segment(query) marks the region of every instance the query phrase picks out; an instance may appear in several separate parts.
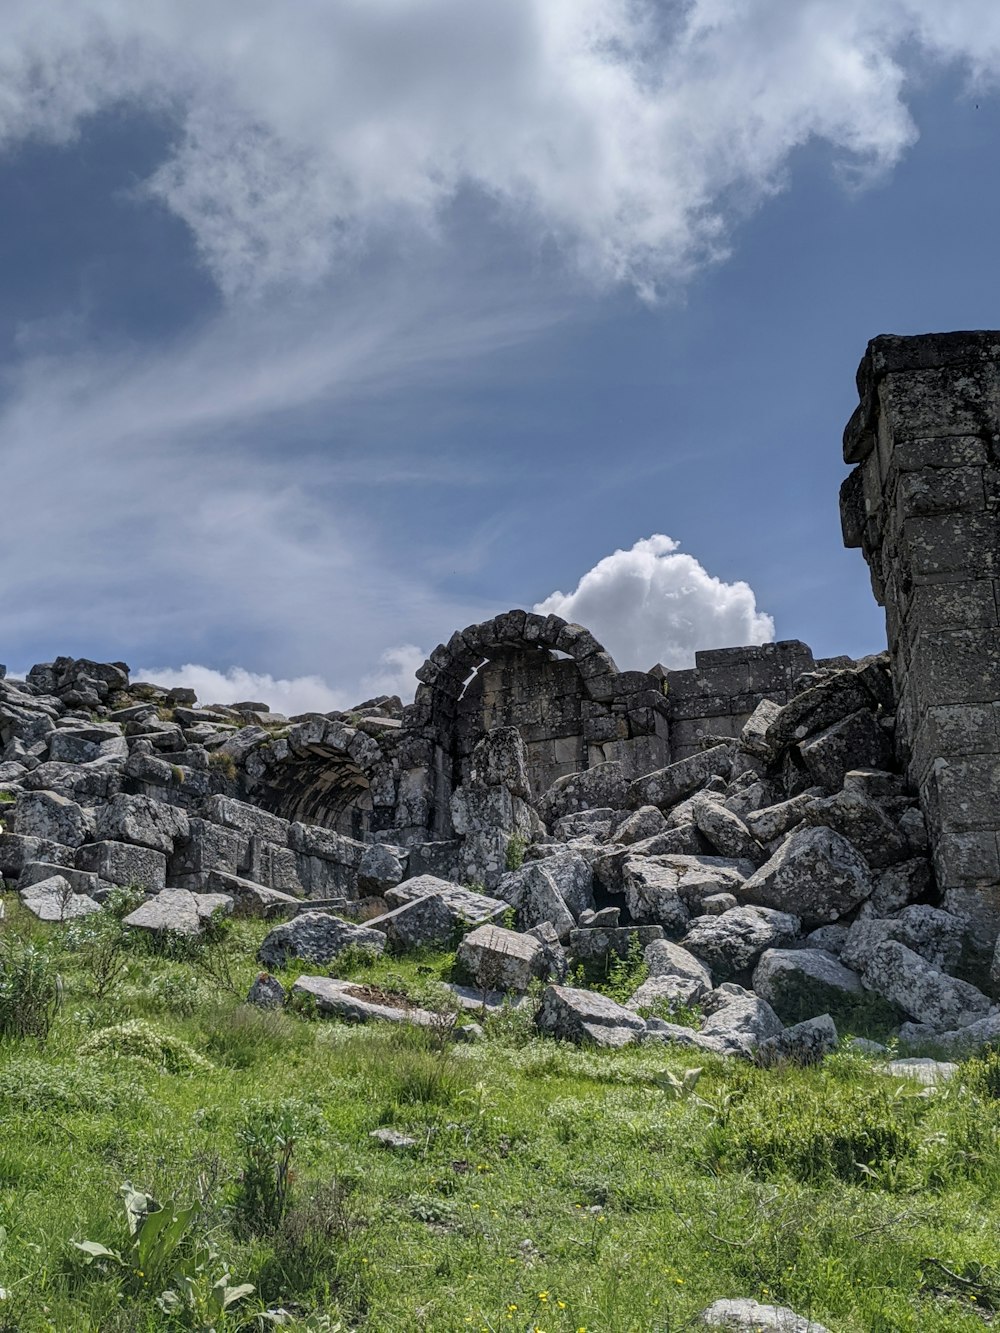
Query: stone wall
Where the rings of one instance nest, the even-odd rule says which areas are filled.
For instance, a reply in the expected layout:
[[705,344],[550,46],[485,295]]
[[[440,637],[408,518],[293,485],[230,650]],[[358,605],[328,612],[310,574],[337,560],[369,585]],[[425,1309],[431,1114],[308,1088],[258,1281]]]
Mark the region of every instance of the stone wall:
[[949,908],[975,921],[983,946],[994,940],[1000,925],[1000,455],[1000,332],[977,332],[911,337],[881,336],[871,342],[857,374],[860,402],[844,434],[844,461],[857,465],[843,485],[841,503],[845,544],[861,548],[869,565],[874,593],[885,611],[896,691],[902,755],[927,819],[938,882]]
[[736,737],[758,704],[765,698],[783,705],[793,696],[795,679],[822,666],[847,664],[850,659],[831,659],[817,663],[809,647],[797,639],[762,645],[698,651],[694,669],[667,672],[667,696],[672,759],[682,759],[703,748],[707,737]]

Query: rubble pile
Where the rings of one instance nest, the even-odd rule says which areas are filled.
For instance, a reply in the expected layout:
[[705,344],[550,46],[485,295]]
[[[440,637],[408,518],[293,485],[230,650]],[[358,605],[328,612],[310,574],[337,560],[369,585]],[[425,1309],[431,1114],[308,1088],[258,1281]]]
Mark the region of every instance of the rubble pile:
[[[32,669],[23,682],[0,677],[0,875],[26,908],[44,920],[61,921],[95,911],[116,886],[139,886],[145,899],[126,920],[137,930],[198,934],[217,911],[274,919],[259,960],[275,970],[294,958],[330,972],[345,949],[388,950],[455,946],[470,987],[454,987],[458,1003],[481,1009],[533,993],[539,1032],[614,1047],[638,1041],[673,1042],[765,1062],[818,1059],[838,1043],[836,1027],[875,1007],[898,1022],[900,1040],[965,1052],[1000,1036],[1000,1011],[993,998],[1000,976],[975,973],[967,920],[940,906],[922,813],[896,764],[894,690],[886,654],[846,666],[818,668],[797,679],[785,702],[761,699],[736,736],[704,737],[699,750],[636,778],[617,760],[561,775],[544,793],[533,794],[522,735],[512,726],[485,731],[451,796],[451,837],[420,842],[410,827],[353,838],[334,828],[287,818],[251,800],[261,752],[301,754],[329,727],[364,732],[399,719],[399,700],[372,700],[351,714],[281,718],[256,701],[198,708],[192,693],[131,681],[126,666],[65,658]],[[369,1002],[350,984],[327,975],[298,981],[323,1014],[430,1023],[424,1012]],[[645,979],[624,1005],[586,984],[641,954]],[[281,1002],[265,982],[262,1003]]]

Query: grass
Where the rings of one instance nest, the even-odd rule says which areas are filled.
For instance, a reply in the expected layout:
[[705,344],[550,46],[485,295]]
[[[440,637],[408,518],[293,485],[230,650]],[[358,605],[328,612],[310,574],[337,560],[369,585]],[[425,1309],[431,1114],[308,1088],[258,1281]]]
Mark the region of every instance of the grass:
[[[130,1333],[210,1326],[159,1296],[140,1275],[104,1259],[87,1264],[72,1242],[94,1241],[121,1255],[129,1248],[120,1190],[125,1181],[173,1209],[197,1203],[194,1231],[213,1256],[204,1271],[256,1289],[209,1325],[219,1330],[260,1329],[259,1312],[280,1305],[293,1314],[292,1327],[381,1333],[543,1330],[547,1333],[664,1333],[690,1329],[697,1311],[720,1297],[747,1296],[791,1307],[840,1333],[983,1329],[1000,1303],[1000,1057],[967,1062],[954,1082],[932,1092],[885,1075],[865,1056],[839,1052],[817,1069],[768,1071],[676,1048],[579,1049],[531,1036],[520,1016],[489,1020],[485,1041],[461,1045],[429,1032],[382,1026],[355,1028],[287,1013],[249,1010],[237,1000],[256,976],[255,945],[267,927],[239,922],[204,950],[157,950],[125,937],[125,965],[111,990],[93,984],[88,953],[65,927],[40,927],[7,898],[3,937],[36,946],[59,976],[61,1004],[39,1031],[0,1037],[0,1325],[1,1333]],[[434,995],[454,964],[444,953],[350,964],[355,980],[419,999]],[[394,1127],[415,1141],[409,1149],[389,1150],[370,1136],[379,1127]],[[667,1085],[700,1065],[696,1089],[678,1095]]]

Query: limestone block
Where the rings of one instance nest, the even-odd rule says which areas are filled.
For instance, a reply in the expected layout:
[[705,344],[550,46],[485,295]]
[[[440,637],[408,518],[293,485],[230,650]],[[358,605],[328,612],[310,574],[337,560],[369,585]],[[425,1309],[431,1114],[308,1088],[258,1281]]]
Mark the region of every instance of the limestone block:
[[743,886],[739,895],[744,901],[786,912],[794,912],[806,925],[815,926],[833,922],[855,908],[869,896],[874,886],[869,868],[863,857],[839,834],[827,828],[803,828],[791,834],[783,845]]
[[126,886],[136,885],[149,892],[158,893],[164,888],[166,877],[166,856],[152,849],[110,840],[105,840],[81,847],[76,856],[76,867],[96,874],[101,878],[115,885]]
[[897,1005],[912,1018],[940,1032],[967,1026],[986,1017],[990,1007],[990,999],[971,984],[949,976],[934,967],[918,954],[896,940],[886,940],[877,947],[869,959],[862,976],[865,986]]
[[716,851],[723,857],[747,859],[757,866],[767,858],[764,850],[741,819],[724,805],[705,796],[694,798],[692,809],[695,825]]
[[754,970],[752,985],[755,992],[770,1003],[779,1016],[795,1019],[803,1017],[814,1018],[834,1008],[861,998],[863,990],[858,974],[845,966],[834,955],[817,948],[798,949],[769,949],[763,953]]
[[85,809],[69,798],[52,791],[38,790],[23,793],[18,800],[14,815],[14,830],[18,835],[37,838],[71,847],[78,847],[94,837],[95,826],[93,812]]
[[537,1027],[543,1034],[578,1043],[610,1047],[620,1047],[634,1042],[645,1029],[645,1022],[633,1012],[598,993],[553,985],[545,989],[536,1021]]
[[320,911],[310,911],[276,927],[262,941],[258,953],[259,960],[268,968],[282,968],[292,957],[316,964],[331,964],[346,948],[364,949],[380,956],[386,948],[386,935],[380,931],[357,925]]
[[168,889],[154,896],[123,919],[123,925],[155,934],[166,933],[192,936],[200,934],[216,912],[227,914],[232,910],[232,899],[222,894],[197,894],[181,889]]
[[832,796],[813,801],[804,813],[803,821],[807,826],[831,828],[843,836],[864,858],[873,871],[906,860],[909,850],[907,841],[898,824],[860,790],[846,788]]
[[699,958],[681,946],[666,940],[651,942],[644,950],[644,960],[648,968],[650,977],[676,977],[693,981],[704,990],[712,989],[712,978],[709,969]]
[[882,768],[891,759],[890,746],[886,733],[877,721],[869,708],[863,708],[838,721],[810,739],[800,744],[799,751],[812,782],[830,792],[836,792],[841,788],[848,770],[862,768]]
[[483,925],[466,935],[459,947],[457,955],[458,961],[474,979],[476,986],[485,991],[525,992],[533,979],[541,977],[545,970],[545,952],[541,943],[535,938],[493,925]]
[[389,944],[397,951],[421,948],[445,948],[452,944],[457,929],[453,911],[440,895],[428,894],[401,905],[382,915],[368,918],[365,924],[370,928],[382,931],[386,934]]
[[769,1004],[752,992],[732,983],[725,983],[705,997],[702,1006],[707,1015],[702,1024],[699,1036],[708,1048],[727,1055],[750,1056],[762,1042],[781,1033],[784,1026]]
[[75,892],[69,881],[62,875],[58,874],[36,882],[19,890],[19,899],[23,907],[39,919],[48,922],[61,922],[78,918],[100,910],[100,905],[89,896]]
[[717,979],[724,980],[749,970],[765,950],[789,945],[800,934],[801,924],[796,916],[766,908],[751,906],[741,906],[716,916],[701,916],[692,920],[681,942],[683,948],[703,962]]
[[833,1020],[829,1014],[823,1014],[795,1024],[776,1036],[761,1042],[756,1054],[756,1062],[766,1068],[788,1063],[807,1065],[818,1063],[838,1046],[838,1034]]
[[189,818],[185,811],[175,806],[152,800],[148,796],[119,794],[97,811],[97,837],[101,839],[135,844],[168,854],[172,853],[175,843],[186,840],[190,834]]
[[735,744],[725,743],[701,751],[633,781],[628,787],[623,804],[634,810],[646,805],[654,805],[662,811],[668,810],[703,785],[715,774],[726,776],[730,773]]
[[891,918],[861,917],[851,926],[841,954],[842,962],[857,971],[863,971],[883,941],[898,940],[939,970],[950,971],[956,967],[960,959],[966,922],[950,913],[924,905],[910,905]]

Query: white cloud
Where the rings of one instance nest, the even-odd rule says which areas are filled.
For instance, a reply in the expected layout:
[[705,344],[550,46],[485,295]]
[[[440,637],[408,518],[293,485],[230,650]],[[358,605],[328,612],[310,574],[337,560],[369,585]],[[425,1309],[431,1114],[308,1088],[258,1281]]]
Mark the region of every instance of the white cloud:
[[176,144],[145,187],[189,224],[219,286],[230,295],[276,282],[312,282],[348,263],[373,239],[444,230],[449,207],[471,187],[536,243],[554,241],[599,283],[625,281],[648,294],[726,252],[733,221],[780,186],[791,152],[812,138],[826,139],[856,172],[878,171],[896,162],[916,136],[903,96],[917,50],[937,62],[959,62],[980,82],[1000,69],[1000,7],[992,0],[795,0],[541,0],[470,5],[469,0],[212,0],[143,0],[142,5],[103,0],[6,0],[0,46],[0,143],[34,135],[65,139],[93,111],[130,99],[167,112],[180,124]]
[[405,702],[412,700],[416,685],[415,673],[423,664],[427,657],[426,652],[412,644],[404,644],[386,649],[379,658],[379,669],[363,677],[361,681],[362,690],[372,697],[380,695],[397,695]]
[[542,615],[554,613],[588,628],[604,645],[622,669],[648,669],[658,662],[671,669],[693,667],[695,650],[771,642],[774,637],[774,619],[757,610],[754,592],[746,582],[727,583],[708,573],[695,557],[679,552],[677,541],[656,533],[606,557],[584,575],[572,593],[555,592],[533,608]]
[[275,712],[290,716],[306,712],[342,711],[350,705],[344,692],[332,688],[318,676],[304,676],[291,679],[276,679],[269,674],[251,672],[237,665],[221,671],[196,664],[185,664],[178,668],[142,667],[132,673],[132,679],[150,682],[168,688],[186,687],[195,691],[200,704],[229,704],[237,702],[264,702]]

